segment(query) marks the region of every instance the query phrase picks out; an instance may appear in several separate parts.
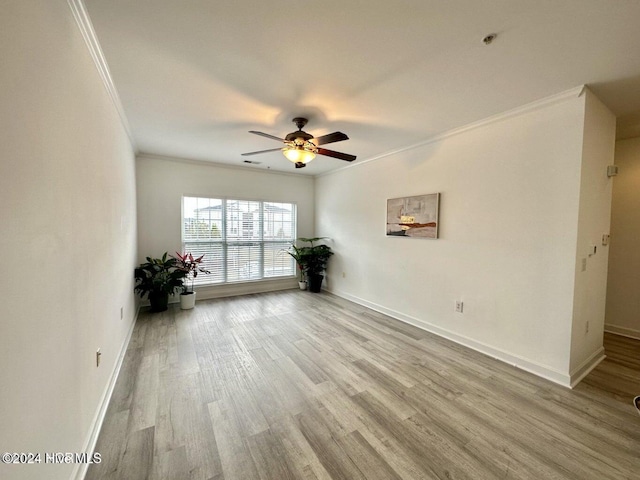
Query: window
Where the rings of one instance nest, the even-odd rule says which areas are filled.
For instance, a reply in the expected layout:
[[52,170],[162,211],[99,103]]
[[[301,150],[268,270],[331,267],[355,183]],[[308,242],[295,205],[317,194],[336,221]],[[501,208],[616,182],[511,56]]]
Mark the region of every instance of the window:
[[296,204],[242,200],[188,197],[183,197],[183,217],[182,232],[183,250],[196,256],[205,255],[202,266],[212,274],[199,274],[195,281],[195,285],[238,282],[281,277],[295,276],[295,261],[286,252],[296,237]]

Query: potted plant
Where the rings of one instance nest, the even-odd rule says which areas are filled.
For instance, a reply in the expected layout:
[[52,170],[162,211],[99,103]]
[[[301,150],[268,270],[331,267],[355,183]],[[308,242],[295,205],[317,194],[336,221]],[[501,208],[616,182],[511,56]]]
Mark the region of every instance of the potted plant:
[[316,293],[320,292],[322,283],[329,259],[333,254],[329,246],[322,244],[314,244],[327,237],[315,237],[313,238],[299,238],[298,240],[309,244],[309,246],[298,247],[304,260],[304,267],[310,291]]
[[159,312],[167,310],[169,295],[183,287],[183,280],[185,277],[185,272],[177,267],[177,261],[166,253],[160,258],[156,258],[146,257],[147,262],[142,264],[134,270],[135,282],[136,283],[134,291],[139,294],[141,298],[148,296],[152,312]]
[[296,262],[299,273],[300,271],[299,288],[302,290],[306,290],[307,286],[307,283],[305,279],[305,275],[306,261],[303,249],[293,244],[290,250],[286,251]]
[[[203,260],[204,254],[196,258],[190,253],[181,254],[176,252],[177,257],[176,261],[178,269],[184,272],[187,283],[183,285],[183,289],[180,296],[181,309],[185,310],[194,308],[196,299],[196,293],[193,288],[194,282],[199,272],[207,274],[212,273],[200,266]],[[190,290],[188,285],[189,279],[191,286]]]

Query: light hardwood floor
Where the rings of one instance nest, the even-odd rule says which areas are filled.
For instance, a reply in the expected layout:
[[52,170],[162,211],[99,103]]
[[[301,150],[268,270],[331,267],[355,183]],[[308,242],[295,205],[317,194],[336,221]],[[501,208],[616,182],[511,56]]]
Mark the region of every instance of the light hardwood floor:
[[640,393],[640,341],[607,335],[604,342],[608,358],[573,390],[566,389],[413,327],[331,295],[288,291],[198,302],[195,310],[181,311],[175,304],[166,312],[139,316],[95,451],[102,453],[102,464],[91,465],[86,479],[198,479],[202,480],[299,479],[640,479],[640,418],[630,401]]

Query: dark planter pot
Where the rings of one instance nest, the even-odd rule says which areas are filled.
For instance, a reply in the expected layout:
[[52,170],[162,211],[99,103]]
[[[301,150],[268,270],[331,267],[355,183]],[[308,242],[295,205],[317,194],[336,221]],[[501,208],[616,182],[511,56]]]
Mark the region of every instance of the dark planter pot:
[[309,274],[308,277],[308,283],[309,291],[314,293],[318,293],[321,292],[321,287],[324,276],[320,274]]
[[168,310],[168,304],[169,296],[167,293],[157,292],[155,293],[149,293],[149,299],[151,307],[150,310],[152,312],[160,312]]

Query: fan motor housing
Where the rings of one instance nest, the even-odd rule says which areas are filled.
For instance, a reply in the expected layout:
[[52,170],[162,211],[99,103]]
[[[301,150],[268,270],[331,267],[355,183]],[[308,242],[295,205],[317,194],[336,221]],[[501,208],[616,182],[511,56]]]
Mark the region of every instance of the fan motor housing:
[[296,125],[299,131],[290,133],[285,137],[285,141],[289,142],[293,142],[298,139],[301,139],[300,144],[304,144],[305,142],[310,140],[315,137],[310,134],[301,130],[307,124],[308,120],[302,117],[297,117],[292,120]]
[[300,130],[300,131],[289,133],[285,138],[286,141],[291,142],[295,141],[296,139],[300,138],[304,141],[302,143],[311,139],[315,137],[312,135],[306,132]]

